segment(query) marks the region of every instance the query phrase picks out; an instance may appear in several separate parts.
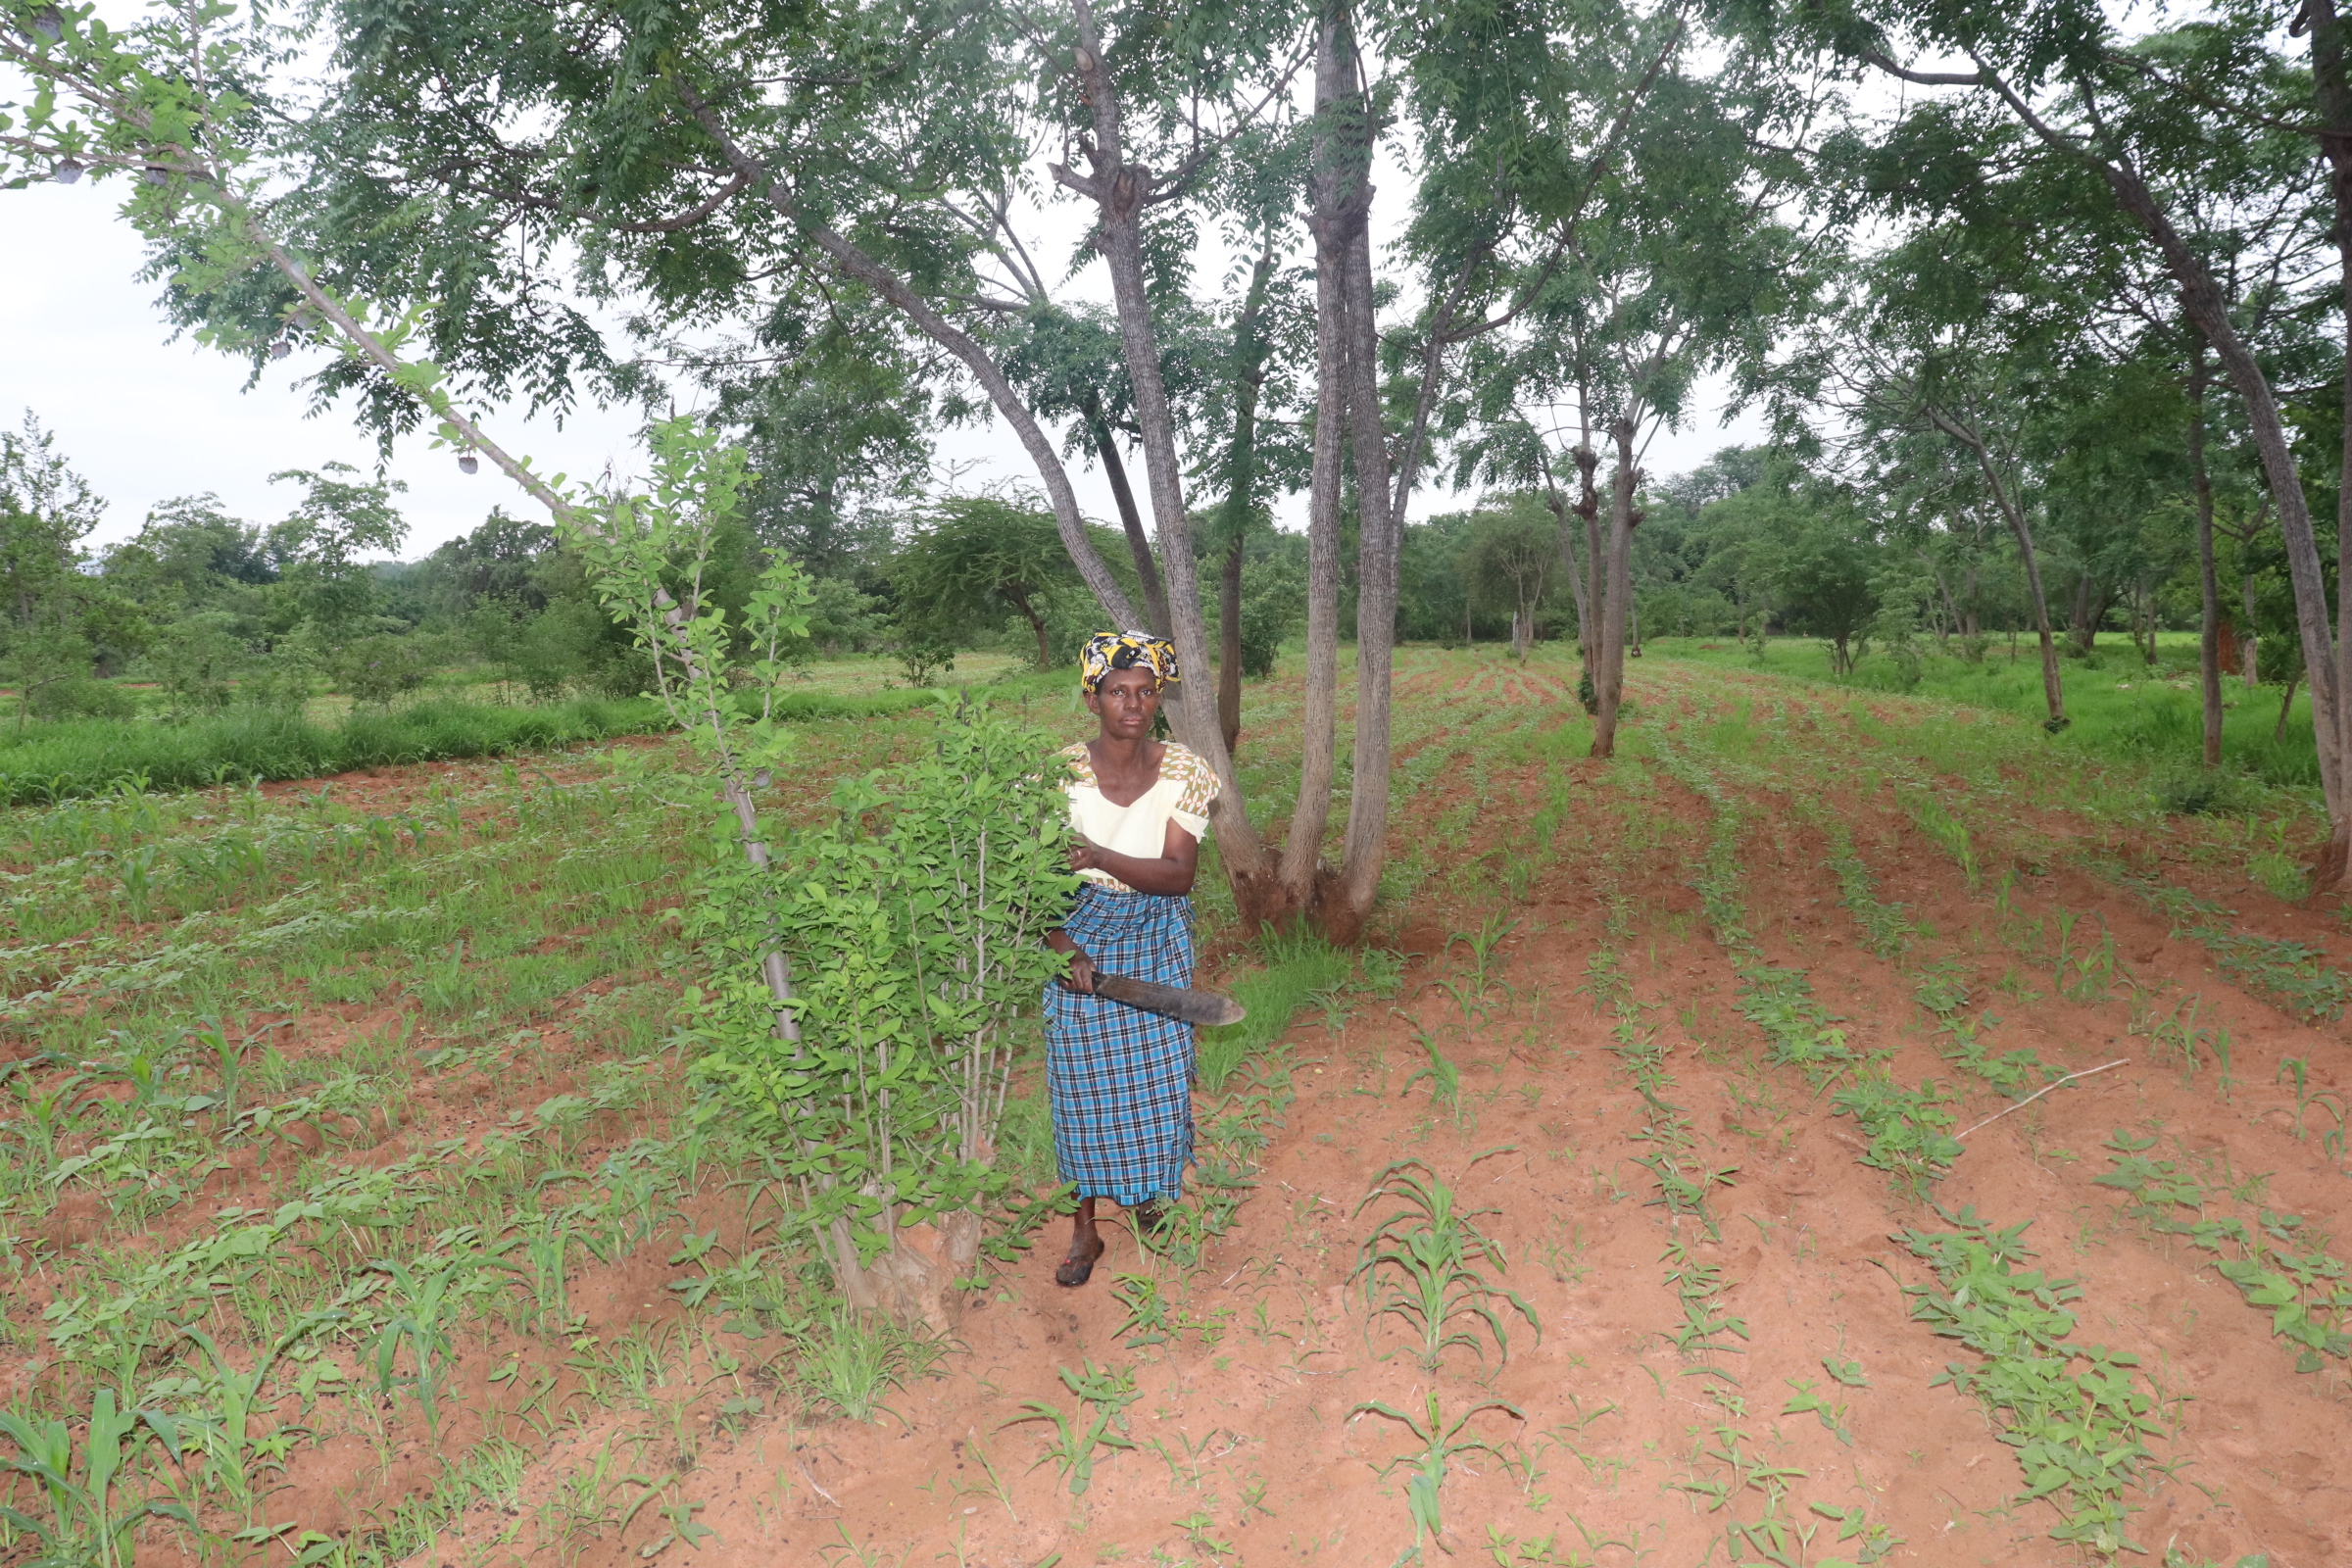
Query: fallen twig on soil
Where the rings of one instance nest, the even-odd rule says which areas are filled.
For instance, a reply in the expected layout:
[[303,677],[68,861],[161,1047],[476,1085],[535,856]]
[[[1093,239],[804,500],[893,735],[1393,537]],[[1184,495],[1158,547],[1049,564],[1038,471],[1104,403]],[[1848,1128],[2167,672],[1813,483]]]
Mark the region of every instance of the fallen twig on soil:
[[2072,1081],[2129,1063],[2132,1058],[2120,1058],[2104,1064],[2065,1075],[2035,1093],[1955,1136],[1964,1138]]

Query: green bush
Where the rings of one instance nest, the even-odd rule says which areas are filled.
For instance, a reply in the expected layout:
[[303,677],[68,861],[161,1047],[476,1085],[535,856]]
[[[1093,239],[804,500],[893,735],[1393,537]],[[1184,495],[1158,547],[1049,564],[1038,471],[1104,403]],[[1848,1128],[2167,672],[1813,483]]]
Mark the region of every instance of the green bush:
[[2151,781],[2151,795],[2167,812],[2189,815],[2231,814],[2251,809],[2254,805],[2244,777],[2230,770],[2198,766],[2178,768]]
[[403,636],[384,633],[358,639],[334,655],[328,666],[338,688],[361,704],[387,709],[395,698],[418,689],[427,682],[441,651],[436,643],[415,634]]
[[114,720],[131,717],[137,710],[137,700],[130,691],[96,678],[76,677],[50,682],[34,689],[26,706],[33,716],[46,719],[85,718]]

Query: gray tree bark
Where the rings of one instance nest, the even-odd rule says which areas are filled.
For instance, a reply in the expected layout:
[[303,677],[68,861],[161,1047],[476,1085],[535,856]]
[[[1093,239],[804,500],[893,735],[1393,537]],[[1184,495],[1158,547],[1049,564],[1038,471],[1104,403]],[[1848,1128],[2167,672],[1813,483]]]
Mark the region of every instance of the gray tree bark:
[[1354,91],[1354,50],[1342,8],[1332,4],[1317,24],[1314,91],[1316,117],[1309,180],[1309,226],[1316,258],[1317,399],[1309,492],[1307,644],[1300,782],[1281,861],[1281,892],[1290,911],[1305,912],[1315,902],[1336,765],[1337,658],[1341,573],[1340,545],[1348,390],[1346,249],[1364,222],[1368,193],[1357,152],[1361,139],[1346,122]]
[[1633,502],[1639,478],[1634,463],[1632,417],[1620,415],[1608,427],[1617,460],[1611,485],[1611,518],[1605,595],[1601,612],[1598,658],[1594,680],[1598,707],[1592,756],[1601,759],[1612,758],[1622,697],[1627,630],[1632,536],[1638,520]]
[[1091,393],[1084,417],[1114,499],[1144,599],[1149,627],[1154,636],[1168,637],[1170,626],[1166,590],[1141,517],[1123,461],[1117,449],[1116,435],[1101,410],[1099,398]]
[[2192,340],[2187,381],[2189,414],[2188,440],[2192,485],[2196,504],[2201,596],[2200,670],[2203,760],[2206,767],[2218,766],[2222,756],[2223,716],[2220,659],[2220,610],[2214,540],[2214,497],[2206,451],[2205,400],[2208,383],[2206,343],[2198,336]]
[[1209,660],[1172,413],[1169,407],[1145,274],[1140,219],[1152,187],[1152,172],[1126,159],[1120,102],[1107,73],[1090,0],[1072,0],[1078,41],[1073,60],[1094,115],[1094,138],[1081,146],[1091,168],[1087,176],[1055,165],[1056,180],[1095,202],[1100,220],[1096,241],[1110,277],[1123,359],[1130,376],[1161,565],[1167,589],[1171,638],[1192,686],[1171,710],[1171,726],[1181,740],[1207,760],[1221,781],[1215,812],[1221,859],[1238,894],[1267,866],[1264,847],[1248,819],[1241,787],[1217,724],[1214,702],[1206,688]]

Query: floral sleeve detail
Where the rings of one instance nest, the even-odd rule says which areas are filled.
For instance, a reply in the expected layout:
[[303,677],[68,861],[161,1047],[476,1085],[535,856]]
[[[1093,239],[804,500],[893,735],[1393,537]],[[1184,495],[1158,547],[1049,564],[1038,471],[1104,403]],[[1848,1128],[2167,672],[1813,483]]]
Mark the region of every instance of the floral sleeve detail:
[[1097,781],[1092,767],[1090,748],[1082,741],[1062,749],[1054,755],[1066,763],[1065,788],[1095,785]]
[[[1182,749],[1180,755],[1171,755],[1169,774],[1181,782],[1180,794],[1171,810],[1171,817],[1197,839],[1205,839],[1209,825],[1209,807],[1220,792],[1220,782],[1212,767],[1204,759],[1187,749]],[[1171,747],[1172,754],[1181,750]]]

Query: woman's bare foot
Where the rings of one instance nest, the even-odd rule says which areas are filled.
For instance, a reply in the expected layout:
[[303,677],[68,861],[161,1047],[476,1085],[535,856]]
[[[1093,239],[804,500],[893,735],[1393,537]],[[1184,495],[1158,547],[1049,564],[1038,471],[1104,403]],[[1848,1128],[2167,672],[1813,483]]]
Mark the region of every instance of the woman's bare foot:
[[1141,1233],[1149,1235],[1157,1233],[1167,1224],[1169,1217],[1168,1207],[1159,1200],[1153,1199],[1143,1201],[1129,1210],[1134,1224]]
[[1069,1251],[1054,1273],[1056,1284],[1066,1287],[1084,1286],[1090,1278],[1093,1267],[1104,1251],[1104,1245],[1097,1230],[1095,1220],[1095,1199],[1088,1198],[1081,1200],[1077,1213]]

